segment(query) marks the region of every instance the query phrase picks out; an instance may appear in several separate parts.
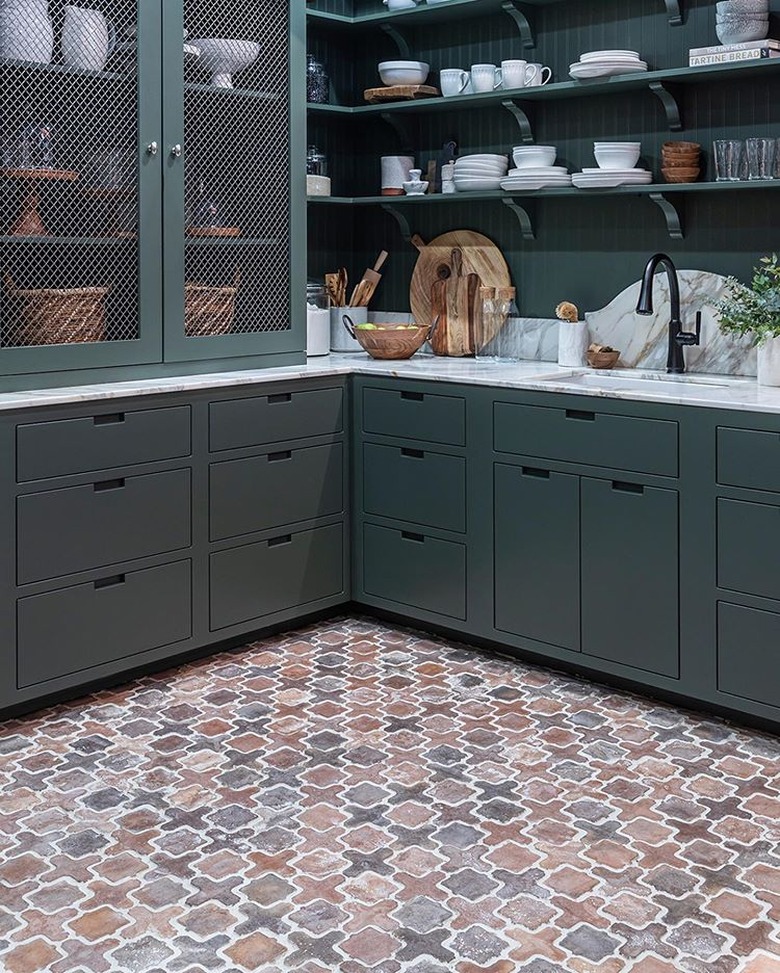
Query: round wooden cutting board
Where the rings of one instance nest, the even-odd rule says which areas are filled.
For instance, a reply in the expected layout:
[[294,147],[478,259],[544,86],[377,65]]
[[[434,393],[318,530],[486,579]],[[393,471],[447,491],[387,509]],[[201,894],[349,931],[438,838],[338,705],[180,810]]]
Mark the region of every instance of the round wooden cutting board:
[[478,274],[483,287],[507,288],[511,286],[511,276],[506,260],[497,245],[484,235],[470,230],[454,230],[438,236],[426,245],[417,237],[413,241],[420,254],[413,274],[410,289],[410,305],[416,323],[425,326],[432,324],[432,289],[434,284],[441,279],[439,271],[444,266],[450,267],[453,250],[460,250],[462,254],[462,275]]

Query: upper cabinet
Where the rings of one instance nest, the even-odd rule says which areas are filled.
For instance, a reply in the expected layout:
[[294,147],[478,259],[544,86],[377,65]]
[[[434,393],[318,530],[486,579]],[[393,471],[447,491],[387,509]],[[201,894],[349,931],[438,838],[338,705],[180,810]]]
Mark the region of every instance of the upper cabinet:
[[296,133],[290,108],[303,58],[303,15],[279,0],[239,0],[227,6],[193,0],[98,0],[69,4],[56,0],[0,0],[0,373],[11,374],[275,354],[302,349],[302,306],[297,314],[293,298],[304,286],[289,274],[294,234],[300,230],[291,154],[303,155],[303,132]]

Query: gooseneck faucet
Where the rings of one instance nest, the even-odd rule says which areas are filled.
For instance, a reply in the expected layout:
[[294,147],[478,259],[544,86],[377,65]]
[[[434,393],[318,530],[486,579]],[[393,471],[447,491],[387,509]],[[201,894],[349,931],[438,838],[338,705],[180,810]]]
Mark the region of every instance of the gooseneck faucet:
[[681,305],[679,281],[675,265],[670,257],[664,253],[658,253],[650,258],[645,269],[636,311],[642,315],[651,315],[653,311],[653,289],[655,276],[660,265],[664,266],[668,279],[671,308],[671,319],[669,325],[668,354],[666,371],[671,374],[683,374],[686,370],[683,347],[700,344],[702,319],[701,312],[697,312],[695,332],[684,332],[681,318]]

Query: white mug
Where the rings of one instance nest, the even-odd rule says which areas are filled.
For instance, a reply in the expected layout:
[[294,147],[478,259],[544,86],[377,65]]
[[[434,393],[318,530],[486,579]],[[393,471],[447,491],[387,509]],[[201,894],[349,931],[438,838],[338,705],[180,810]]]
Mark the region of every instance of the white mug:
[[474,93],[484,93],[494,91],[499,85],[498,68],[492,64],[476,64],[471,66],[471,82]]
[[456,96],[462,94],[468,86],[470,79],[469,73],[461,69],[445,69],[440,71],[440,84],[442,95],[446,97]]
[[506,60],[501,62],[501,67],[498,72],[500,80],[500,85],[504,90],[521,88],[533,85],[540,74],[539,67],[524,60]]
[[537,73],[533,81],[527,82],[527,86],[539,86],[544,85],[551,81],[552,77],[552,68],[536,63],[529,66],[536,68]]

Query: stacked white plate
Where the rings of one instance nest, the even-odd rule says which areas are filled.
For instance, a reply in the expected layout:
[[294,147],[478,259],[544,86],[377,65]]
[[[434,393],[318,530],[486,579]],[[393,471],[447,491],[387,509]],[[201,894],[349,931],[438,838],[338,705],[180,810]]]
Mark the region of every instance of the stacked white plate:
[[506,178],[501,181],[501,188],[507,191],[526,191],[572,186],[572,178],[565,166],[542,166],[517,168],[510,170]]
[[583,80],[621,75],[648,71],[648,63],[641,60],[638,52],[625,50],[607,50],[582,53],[580,60],[570,66],[570,76],[577,80]]
[[455,185],[458,192],[499,190],[502,179],[506,176],[509,163],[506,155],[486,154],[474,154],[459,158],[455,163],[454,178]]
[[583,189],[590,188],[598,189],[605,188],[613,188],[625,185],[643,185],[652,183],[652,175],[650,171],[636,168],[630,169],[618,169],[586,168],[580,173],[575,173],[572,177],[572,183],[575,187]]

